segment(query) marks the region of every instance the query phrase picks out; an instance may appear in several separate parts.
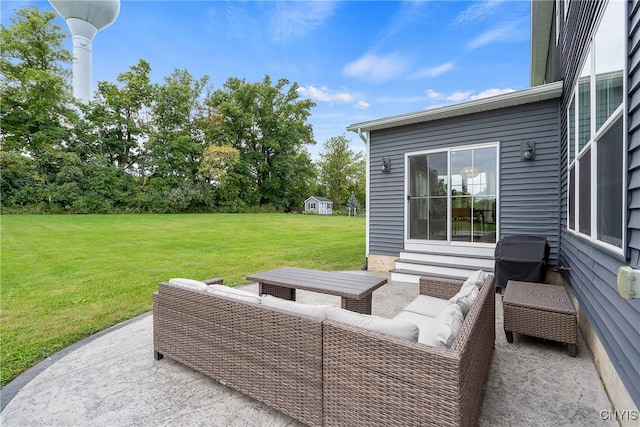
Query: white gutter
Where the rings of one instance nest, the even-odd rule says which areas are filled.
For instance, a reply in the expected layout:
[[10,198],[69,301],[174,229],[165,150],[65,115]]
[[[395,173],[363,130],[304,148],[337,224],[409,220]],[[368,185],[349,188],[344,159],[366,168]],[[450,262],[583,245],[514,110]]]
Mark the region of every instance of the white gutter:
[[363,142],[367,145],[368,145],[368,140],[367,136],[363,135],[361,128],[358,128],[357,131],[358,135]]
[[559,81],[522,90],[494,96],[422,111],[384,118],[353,124],[346,129],[360,134],[365,131],[377,130],[459,116],[532,103],[552,99],[558,98],[562,95],[563,83]]

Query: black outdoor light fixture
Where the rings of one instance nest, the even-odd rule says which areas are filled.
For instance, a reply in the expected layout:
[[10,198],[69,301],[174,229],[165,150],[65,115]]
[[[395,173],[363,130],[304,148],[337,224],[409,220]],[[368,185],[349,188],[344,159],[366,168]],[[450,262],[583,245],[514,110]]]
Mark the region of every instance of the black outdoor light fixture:
[[526,161],[535,159],[535,142],[531,141],[526,141],[521,144],[521,159]]
[[380,169],[383,172],[389,172],[390,170],[390,160],[388,159],[383,157],[381,160]]

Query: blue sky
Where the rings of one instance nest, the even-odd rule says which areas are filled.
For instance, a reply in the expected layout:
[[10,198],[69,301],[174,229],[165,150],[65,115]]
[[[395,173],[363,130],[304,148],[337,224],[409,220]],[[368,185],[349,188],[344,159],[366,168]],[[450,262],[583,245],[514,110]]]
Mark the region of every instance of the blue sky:
[[[312,111],[311,122],[317,144],[308,148],[315,158],[328,138],[344,134],[351,140],[353,149],[364,150],[364,145],[356,134],[346,131],[346,126],[354,123],[407,113],[529,87],[530,4],[527,0],[449,1],[292,1],[136,1],[122,0],[120,14],[114,24],[98,33],[93,44],[93,89],[100,79],[115,82],[118,74],[126,71],[141,58],[151,63],[153,80],[159,83],[175,69],[187,69],[194,77],[209,76],[213,89],[221,88],[228,77],[237,77],[252,82],[261,80],[267,73],[274,80],[285,78],[300,85],[300,96],[311,98],[317,105]],[[47,1],[4,1],[0,3],[2,24],[7,25],[14,9],[34,4],[41,8],[53,9]],[[66,31],[66,25],[60,17],[59,22]],[[70,37],[66,46],[71,49]]]

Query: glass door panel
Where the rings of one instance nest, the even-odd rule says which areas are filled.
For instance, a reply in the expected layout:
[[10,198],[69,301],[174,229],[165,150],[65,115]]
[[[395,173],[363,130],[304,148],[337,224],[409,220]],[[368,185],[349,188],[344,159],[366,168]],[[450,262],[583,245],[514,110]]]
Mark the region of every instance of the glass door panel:
[[452,151],[451,158],[451,240],[472,242],[472,212],[473,202],[469,186],[472,185],[473,179],[479,172],[473,167],[472,156],[472,152],[467,150],[465,151]]
[[458,150],[451,151],[451,241],[495,243],[496,239],[496,182],[497,176],[496,169],[496,148],[491,146],[486,148]]
[[409,200],[409,239],[447,240],[447,183],[448,179],[447,160],[447,152],[410,157]]

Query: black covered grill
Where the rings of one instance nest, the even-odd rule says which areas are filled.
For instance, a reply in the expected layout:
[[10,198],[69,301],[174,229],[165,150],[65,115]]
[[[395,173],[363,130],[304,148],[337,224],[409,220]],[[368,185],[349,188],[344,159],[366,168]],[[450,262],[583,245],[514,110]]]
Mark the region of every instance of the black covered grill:
[[543,283],[545,279],[547,268],[550,249],[546,238],[534,236],[511,236],[500,239],[496,246],[494,255],[495,263],[496,287],[500,290],[505,288],[508,280],[513,280],[530,282]]

